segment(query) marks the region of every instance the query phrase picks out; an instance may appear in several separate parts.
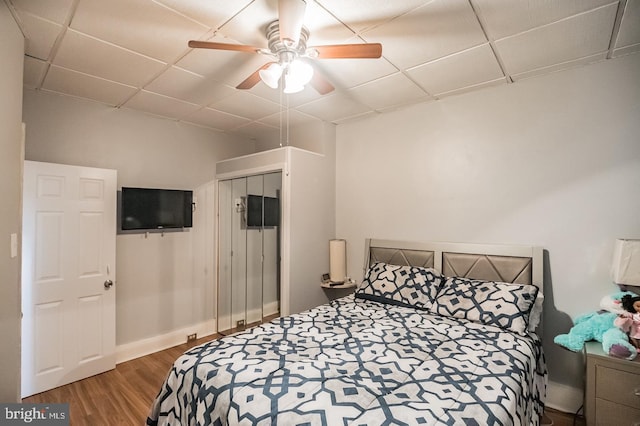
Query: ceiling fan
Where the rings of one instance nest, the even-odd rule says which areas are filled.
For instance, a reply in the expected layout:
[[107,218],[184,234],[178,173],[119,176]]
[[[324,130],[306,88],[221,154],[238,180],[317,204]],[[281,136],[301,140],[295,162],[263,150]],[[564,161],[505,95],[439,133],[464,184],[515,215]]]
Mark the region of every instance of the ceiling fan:
[[313,69],[309,63],[300,59],[365,58],[380,58],[382,53],[382,47],[380,43],[324,45],[307,47],[307,41],[310,34],[307,28],[303,27],[303,21],[306,4],[306,0],[278,0],[278,7],[279,19],[272,22],[267,26],[266,33],[268,44],[268,49],[245,45],[192,40],[187,44],[192,48],[203,48],[263,54],[276,59],[265,64],[248,77],[235,88],[240,89],[249,89],[255,86],[261,80],[270,87],[276,89],[282,80],[284,93],[295,93],[303,90],[305,84],[309,83],[317,92],[323,95],[334,90],[333,85]]

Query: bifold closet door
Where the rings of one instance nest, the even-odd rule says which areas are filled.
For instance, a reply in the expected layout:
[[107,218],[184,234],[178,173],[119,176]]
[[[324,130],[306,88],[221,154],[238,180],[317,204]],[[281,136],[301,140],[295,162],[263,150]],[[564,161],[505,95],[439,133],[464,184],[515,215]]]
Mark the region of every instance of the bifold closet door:
[[231,282],[231,328],[242,327],[247,324],[246,319],[247,271],[247,230],[245,224],[245,212],[246,208],[244,200],[246,199],[247,191],[247,178],[232,179],[232,197],[234,201],[234,206],[231,223],[232,241]]
[[231,301],[232,265],[232,218],[234,210],[232,187],[232,180],[225,180],[218,183],[218,217],[219,221],[218,232],[218,281],[217,304],[217,330],[220,332],[232,329],[231,318],[231,309],[232,305]]
[[[279,303],[280,299],[280,232],[281,226],[265,226],[262,233],[263,239],[263,269],[262,292],[263,317],[269,317],[280,313]],[[269,173],[264,175],[263,196],[278,199],[279,212],[278,213],[278,218],[282,217],[281,211],[282,207],[281,199],[282,177],[282,172]]]
[[[250,324],[262,321],[263,316],[262,312],[263,280],[263,230],[261,226],[247,227],[246,234],[246,261],[247,281],[246,291],[247,323]],[[263,197],[263,192],[264,179],[263,175],[256,175],[247,178],[247,195]]]
[[217,324],[218,332],[234,331],[244,326],[261,322],[267,316],[271,316],[279,313],[280,252],[279,225],[260,226],[259,217],[248,221],[249,198],[261,202],[263,197],[268,197],[279,200],[281,188],[281,172],[218,181],[218,213],[219,217],[218,236],[219,241],[218,264],[218,295]]

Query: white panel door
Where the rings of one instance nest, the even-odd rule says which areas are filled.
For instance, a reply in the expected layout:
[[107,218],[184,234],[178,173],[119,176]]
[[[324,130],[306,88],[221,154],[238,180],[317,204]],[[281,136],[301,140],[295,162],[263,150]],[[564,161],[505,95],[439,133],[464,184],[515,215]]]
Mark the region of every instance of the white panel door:
[[115,368],[115,251],[117,178],[116,171],[38,162],[25,161],[24,174],[22,297],[22,398]]

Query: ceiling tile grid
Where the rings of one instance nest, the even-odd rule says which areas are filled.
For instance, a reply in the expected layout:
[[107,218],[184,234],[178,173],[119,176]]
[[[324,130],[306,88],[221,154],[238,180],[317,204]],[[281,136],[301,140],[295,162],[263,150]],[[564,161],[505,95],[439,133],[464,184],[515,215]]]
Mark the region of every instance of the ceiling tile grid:
[[188,48],[189,39],[267,47],[266,26],[278,17],[278,0],[5,0],[25,36],[24,87],[49,91],[149,113],[255,139],[288,125],[301,125],[317,119],[338,124],[418,102],[427,102],[493,85],[516,83],[520,80],[640,51],[640,0],[394,0],[307,0],[303,23],[310,32],[307,46],[355,43],[382,43],[381,59],[304,59],[336,89],[322,96],[311,87],[287,96],[260,82],[248,91],[234,88],[273,57],[245,52]]
[[112,106],[116,106],[121,104],[135,94],[137,89],[135,87],[129,86],[53,65],[52,64],[42,86],[43,89],[59,93],[94,100]]

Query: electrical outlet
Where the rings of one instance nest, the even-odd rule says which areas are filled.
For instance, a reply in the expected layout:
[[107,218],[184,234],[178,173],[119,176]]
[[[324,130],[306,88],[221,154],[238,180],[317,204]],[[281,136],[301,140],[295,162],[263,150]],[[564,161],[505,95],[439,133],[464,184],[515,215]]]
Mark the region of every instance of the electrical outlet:
[[195,333],[187,335],[187,342],[191,342],[197,340],[197,333]]
[[243,320],[238,320],[237,323],[237,328],[244,327],[245,325],[245,321]]

